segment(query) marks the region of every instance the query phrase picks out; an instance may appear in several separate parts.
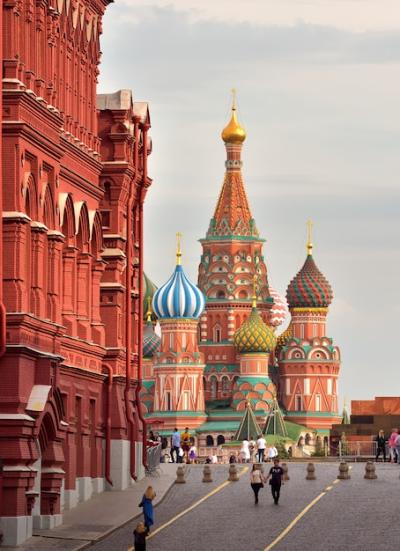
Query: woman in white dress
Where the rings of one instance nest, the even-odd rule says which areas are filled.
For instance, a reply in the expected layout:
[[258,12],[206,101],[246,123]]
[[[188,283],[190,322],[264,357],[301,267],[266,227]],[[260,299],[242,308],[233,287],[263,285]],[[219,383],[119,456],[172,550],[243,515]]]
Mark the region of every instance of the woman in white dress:
[[246,439],[244,439],[240,450],[240,455],[244,463],[245,461],[246,463],[250,461],[250,456],[249,441]]

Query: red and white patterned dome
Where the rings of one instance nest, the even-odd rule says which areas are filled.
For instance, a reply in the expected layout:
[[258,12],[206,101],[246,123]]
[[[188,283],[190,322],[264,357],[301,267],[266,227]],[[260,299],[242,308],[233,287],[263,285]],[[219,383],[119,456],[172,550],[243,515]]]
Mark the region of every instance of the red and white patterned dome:
[[281,325],[286,319],[288,314],[288,308],[286,300],[280,296],[278,292],[269,285],[269,293],[271,297],[275,301],[270,311],[270,315],[269,324],[273,327],[277,327]]

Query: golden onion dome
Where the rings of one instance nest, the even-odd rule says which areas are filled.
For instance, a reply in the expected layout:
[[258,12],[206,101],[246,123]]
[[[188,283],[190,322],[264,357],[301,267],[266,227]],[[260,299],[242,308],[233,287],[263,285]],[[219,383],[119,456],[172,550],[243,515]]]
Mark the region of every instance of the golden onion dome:
[[236,92],[233,88],[232,93],[232,113],[231,118],[227,126],[222,130],[221,137],[225,143],[230,143],[235,144],[244,142],[246,138],[246,133],[243,127],[239,123],[237,119],[236,98]]
[[232,143],[234,144],[239,143],[243,143],[246,138],[246,133],[242,126],[238,122],[236,112],[236,108],[232,108],[232,114],[231,119],[227,126],[223,130],[221,134],[222,139],[226,143]]
[[249,317],[234,334],[234,344],[240,353],[268,353],[272,351],[276,344],[276,337],[273,330],[263,321],[253,302],[253,307]]

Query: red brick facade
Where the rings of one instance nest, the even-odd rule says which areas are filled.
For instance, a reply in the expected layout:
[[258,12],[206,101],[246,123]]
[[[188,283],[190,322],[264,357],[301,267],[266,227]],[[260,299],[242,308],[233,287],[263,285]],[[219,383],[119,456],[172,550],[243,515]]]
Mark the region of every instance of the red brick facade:
[[6,352],[0,362],[0,459],[4,460],[3,495],[0,506],[5,542],[18,544],[31,534],[33,525],[51,527],[61,521],[61,512],[106,486],[126,487],[140,470],[143,422],[138,397],[141,375],[142,305],[140,298],[142,283],[143,203],[150,180],[147,175],[147,158],[151,148],[148,132],[150,125],[147,103],[133,103],[130,91],[96,97],[102,15],[110,0],[7,0],[3,2],[3,121],[2,176],[3,226],[2,247],[4,303],[7,311]]

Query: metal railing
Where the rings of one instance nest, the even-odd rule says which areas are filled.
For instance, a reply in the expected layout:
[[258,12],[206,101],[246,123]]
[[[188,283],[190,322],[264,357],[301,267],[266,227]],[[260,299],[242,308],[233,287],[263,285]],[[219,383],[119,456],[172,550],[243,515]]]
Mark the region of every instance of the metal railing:
[[157,444],[159,445],[151,446],[147,447],[147,474],[155,474],[160,465],[161,457],[161,443]]
[[[372,458],[376,456],[377,450],[377,441],[340,441],[338,447],[338,454],[340,459],[345,458],[357,460],[357,458]],[[388,459],[389,453],[388,448],[386,445],[386,456]]]

